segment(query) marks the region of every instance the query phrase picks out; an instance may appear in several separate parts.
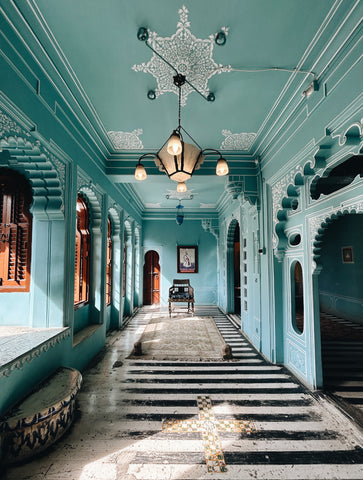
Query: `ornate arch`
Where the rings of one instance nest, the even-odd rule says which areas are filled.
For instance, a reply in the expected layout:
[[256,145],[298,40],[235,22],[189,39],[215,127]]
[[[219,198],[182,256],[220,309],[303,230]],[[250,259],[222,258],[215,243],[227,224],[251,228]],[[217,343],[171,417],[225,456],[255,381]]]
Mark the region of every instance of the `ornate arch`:
[[[272,241],[275,255],[281,261],[288,244],[288,240],[285,232],[285,228],[290,215],[299,209],[299,201],[301,188],[311,176],[325,167],[328,150],[324,147],[315,147],[310,150],[310,155],[305,150],[298,155],[302,163],[296,166],[277,182],[272,187],[273,213],[273,237]],[[306,154],[309,158],[306,162]]]
[[131,238],[132,232],[132,227],[131,222],[127,219],[130,217],[127,217],[124,222],[125,230],[125,238],[126,242]]
[[112,221],[113,233],[115,236],[119,236],[121,231],[121,227],[120,214],[117,209],[116,206],[110,207],[108,213]]
[[334,208],[334,207],[320,214],[309,219],[309,230],[311,242],[310,246],[311,250],[311,257],[313,260],[313,270],[317,269],[321,267],[319,262],[324,233],[332,222],[341,216],[352,214],[363,214],[363,195],[359,198],[349,202],[345,202]]
[[229,248],[234,245],[234,234],[236,226],[240,224],[239,223],[237,219],[233,218],[230,222],[227,228],[227,248]]
[[[11,136],[0,139],[0,167],[6,167],[17,171],[25,176],[29,182],[32,189],[33,201],[31,209],[33,215],[42,220],[55,220],[64,219],[64,203],[63,201],[64,189],[61,184],[58,171],[50,160],[50,156],[38,141],[32,142],[29,138],[25,138],[26,133],[22,132],[24,137]],[[0,129],[0,134],[4,133],[4,129]],[[4,119],[4,113],[0,118]]]

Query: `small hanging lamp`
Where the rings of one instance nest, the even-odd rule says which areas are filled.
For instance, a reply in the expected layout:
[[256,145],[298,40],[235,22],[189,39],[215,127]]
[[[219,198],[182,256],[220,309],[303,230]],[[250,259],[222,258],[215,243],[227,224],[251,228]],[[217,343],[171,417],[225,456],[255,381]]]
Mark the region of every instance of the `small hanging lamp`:
[[177,211],[176,216],[176,223],[180,226],[183,222],[184,218],[184,214],[183,210],[184,206],[180,204],[182,203],[179,200],[179,205],[176,206]]

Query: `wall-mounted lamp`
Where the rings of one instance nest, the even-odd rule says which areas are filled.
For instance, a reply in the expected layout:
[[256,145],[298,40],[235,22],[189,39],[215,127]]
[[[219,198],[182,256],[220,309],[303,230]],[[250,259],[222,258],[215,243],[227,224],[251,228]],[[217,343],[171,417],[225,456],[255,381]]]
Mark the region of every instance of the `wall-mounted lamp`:
[[314,91],[318,91],[319,90],[319,86],[317,80],[313,80],[307,88],[307,89],[302,92],[302,95],[308,98],[312,95]]

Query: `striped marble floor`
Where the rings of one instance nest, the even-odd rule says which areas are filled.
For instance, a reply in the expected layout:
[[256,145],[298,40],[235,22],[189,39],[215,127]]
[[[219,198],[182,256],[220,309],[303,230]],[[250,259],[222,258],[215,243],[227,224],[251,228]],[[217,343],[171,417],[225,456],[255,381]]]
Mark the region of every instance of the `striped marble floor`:
[[282,367],[269,364],[254,350],[238,331],[216,307],[199,307],[195,314],[212,316],[225,339],[232,345],[235,360],[222,362],[182,362],[134,360],[126,359],[134,342],[138,339],[149,320],[159,314],[157,309],[142,308],[125,330],[111,334],[108,338],[108,347],[103,357],[84,374],[84,384],[79,397],[80,418],[76,421],[70,433],[46,454],[24,465],[11,468],[5,474],[6,480],[28,479],[65,480],[106,480],[239,479],[363,479],[363,437],[359,430],[331,403],[324,398],[312,395],[305,389]]

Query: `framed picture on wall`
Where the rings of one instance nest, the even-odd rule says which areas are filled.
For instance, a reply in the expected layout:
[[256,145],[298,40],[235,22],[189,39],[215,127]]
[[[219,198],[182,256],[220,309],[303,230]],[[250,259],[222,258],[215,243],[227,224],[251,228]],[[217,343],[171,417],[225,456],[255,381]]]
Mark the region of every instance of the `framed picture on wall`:
[[353,252],[353,248],[351,247],[342,247],[342,262],[345,263],[354,263]]
[[198,273],[198,246],[177,246],[177,273]]

